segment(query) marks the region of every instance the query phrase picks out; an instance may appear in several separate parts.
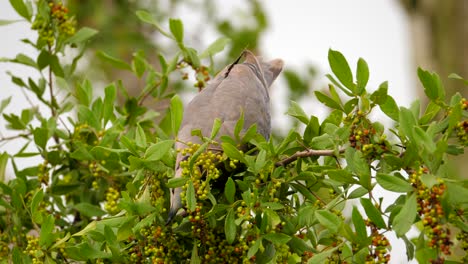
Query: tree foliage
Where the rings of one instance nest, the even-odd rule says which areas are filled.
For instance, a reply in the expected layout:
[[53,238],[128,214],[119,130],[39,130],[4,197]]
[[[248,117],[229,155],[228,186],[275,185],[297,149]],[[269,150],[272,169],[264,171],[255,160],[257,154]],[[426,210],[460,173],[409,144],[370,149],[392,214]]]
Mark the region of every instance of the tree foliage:
[[[66,7],[56,1],[34,1],[10,0],[14,9],[38,31],[38,40],[22,40],[35,48],[39,55],[34,59],[21,53],[11,58],[0,58],[1,62],[21,64],[36,70],[40,77],[24,79],[11,74],[11,84],[35,96],[37,102],[48,107],[50,115],[39,112],[36,105],[23,109],[20,114],[8,112],[10,97],[1,101],[0,110],[9,130],[14,131],[18,136],[0,138],[2,142],[22,137],[27,142],[17,153],[0,153],[0,251],[4,263],[47,263],[76,262],[99,263],[291,263],[386,263],[390,260],[388,233],[393,232],[406,243],[408,260],[416,258],[420,263],[464,262],[467,256],[456,252],[457,247],[465,249],[468,242],[467,214],[468,196],[467,183],[450,175],[447,163],[450,156],[462,153],[468,144],[468,102],[458,94],[446,99],[440,76],[422,69],[417,72],[430,103],[423,110],[417,100],[409,107],[400,107],[388,93],[388,85],[385,81],[372,93],[368,91],[369,68],[364,59],[359,59],[355,71],[339,51],[329,50],[328,57],[332,73],[328,93],[316,91],[314,96],[332,111],[322,122],[306,113],[297,103],[292,102],[287,114],[305,126],[302,132],[292,129],[282,139],[266,141],[252,126],[241,139],[254,147],[244,154],[229,138],[222,138],[223,155],[211,153],[207,148],[219,125],[215,123],[211,137],[204,138],[204,144],[192,144],[184,151],[192,155],[182,165],[184,178],[174,179],[175,152],[172,147],[182,118],[183,105],[178,95],[168,88],[177,72],[193,71],[196,77],[195,86],[202,90],[214,69],[204,63],[225,48],[227,41],[222,37],[203,51],[193,49],[184,37],[184,25],[180,19],[170,19],[168,28],[162,27],[150,12],[138,11],[135,15],[177,46],[177,53],[158,53],[159,67],[154,67],[141,52],[135,52],[130,63],[102,52],[98,55],[114,67],[131,72],[145,84],[141,94],[131,98],[119,81],[108,84],[101,96],[96,95],[94,83],[84,79],[74,83],[76,66],[89,42],[98,32],[89,28],[75,29],[75,24]],[[183,185],[183,198],[186,212],[167,225],[169,189]],[[165,113],[156,112],[141,105],[148,98],[155,100],[170,98],[170,106]],[[375,197],[377,186],[400,195],[385,208],[383,198]],[[371,118],[370,114],[379,110],[395,122],[388,128]],[[27,168],[17,166],[24,157],[41,156],[43,163]],[[6,162],[13,164],[15,179],[5,180]],[[342,214],[345,204],[354,201],[351,215]],[[406,237],[412,226],[420,230],[419,237]],[[118,93],[126,99],[123,105],[114,104]],[[63,55],[76,56],[66,60]]]

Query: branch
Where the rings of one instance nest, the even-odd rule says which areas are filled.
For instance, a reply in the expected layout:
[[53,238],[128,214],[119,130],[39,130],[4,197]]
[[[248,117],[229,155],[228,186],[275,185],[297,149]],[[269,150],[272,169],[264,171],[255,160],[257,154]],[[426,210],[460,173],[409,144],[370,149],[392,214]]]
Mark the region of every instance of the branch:
[[4,137],[0,137],[0,142],[5,141],[13,140],[19,138],[25,138],[32,135],[32,133],[23,133],[25,134],[20,134],[12,136]]
[[[288,164],[293,162],[298,159],[301,158],[316,156],[335,156],[335,150],[313,150],[307,149],[309,150],[299,151],[297,152],[291,156],[288,157],[275,163],[276,168],[277,167],[284,166]],[[340,154],[345,152],[345,149],[339,149]]]

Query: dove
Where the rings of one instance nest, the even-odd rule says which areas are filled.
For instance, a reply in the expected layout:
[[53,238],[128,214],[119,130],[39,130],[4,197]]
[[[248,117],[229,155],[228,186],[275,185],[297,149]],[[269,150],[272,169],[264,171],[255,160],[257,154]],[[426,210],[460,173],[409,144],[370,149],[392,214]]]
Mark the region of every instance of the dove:
[[[233,137],[236,125],[243,112],[244,122],[241,134],[253,125],[257,124],[257,131],[268,140],[271,132],[271,118],[269,88],[282,70],[284,62],[280,59],[276,59],[266,62],[260,57],[256,57],[252,52],[245,50],[237,61],[227,66],[210,81],[206,87],[191,100],[185,109],[182,123],[179,130],[175,147],[178,151],[175,168],[175,178],[181,177],[182,173],[179,163],[189,157],[182,155],[181,150],[187,147],[188,142],[203,144],[199,136],[192,136],[192,130],[199,129],[203,136],[209,136],[216,118],[221,121],[221,128],[213,141],[219,142],[220,137],[224,135]],[[171,189],[168,224],[182,207],[181,195],[182,187]],[[219,146],[212,145],[209,149],[215,152],[223,151]],[[246,58],[243,63],[238,63],[242,57]]]

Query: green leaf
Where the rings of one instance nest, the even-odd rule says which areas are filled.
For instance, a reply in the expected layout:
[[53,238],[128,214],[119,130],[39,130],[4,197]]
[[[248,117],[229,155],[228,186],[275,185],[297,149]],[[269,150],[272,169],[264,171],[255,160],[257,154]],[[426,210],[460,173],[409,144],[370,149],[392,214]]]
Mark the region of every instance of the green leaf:
[[104,101],[102,114],[103,116],[103,121],[104,127],[113,115],[115,101],[116,99],[116,88],[114,84],[111,84],[105,88],[105,96]]
[[331,98],[323,93],[319,91],[315,91],[314,93],[319,101],[326,105],[327,106],[333,109],[337,109],[343,111],[344,111],[342,107],[339,103],[335,101]]
[[323,252],[316,254],[314,254],[312,258],[309,259],[307,263],[310,264],[321,264],[326,263],[327,257],[328,259],[331,255],[338,247],[333,247],[335,248],[328,249],[323,251]]
[[379,173],[376,176],[377,183],[383,188],[390,191],[402,193],[413,191],[413,188],[410,183],[409,183],[405,180],[395,175],[391,175]]
[[222,123],[221,119],[217,118],[215,118],[211,133],[210,138],[210,139],[214,139],[218,133],[222,125]]
[[52,214],[47,214],[41,226],[41,230],[39,240],[39,245],[42,246],[48,247],[50,245],[54,242],[53,236],[54,222],[54,218]]
[[243,154],[234,146],[231,144],[227,142],[223,142],[221,145],[224,152],[229,158],[236,160],[238,160],[246,164],[247,163],[245,159]]
[[355,230],[359,241],[362,243],[366,240],[367,236],[367,234],[365,222],[357,207],[354,206],[353,208],[352,215],[352,219]]
[[184,30],[182,21],[179,19],[171,19],[173,18],[169,19],[169,27],[172,34],[177,42],[182,43],[183,41]]
[[82,105],[79,105],[78,108],[78,120],[83,124],[87,124],[93,128],[97,130],[101,130],[101,126],[100,123],[93,112],[88,108]]
[[398,237],[402,237],[407,233],[413,224],[415,218],[417,213],[417,204],[416,197],[415,193],[410,194],[412,195],[406,197],[405,203],[399,212],[395,217],[392,222],[393,228],[396,233]]
[[0,115],[6,107],[10,104],[11,100],[12,97],[10,96],[7,98],[2,100],[0,104]]
[[145,153],[145,158],[148,160],[159,160],[165,156],[170,150],[174,144],[174,140],[164,140],[151,145],[152,146],[148,147]]
[[261,237],[257,239],[254,243],[249,249],[247,254],[247,258],[249,259],[253,257],[258,251],[260,246],[262,243],[262,239]]
[[432,73],[432,75],[430,72],[426,71],[419,67],[418,70],[418,76],[420,80],[424,87],[424,91],[427,96],[432,100],[438,100],[436,99],[444,100],[445,98],[445,92],[440,79],[438,75],[436,73]]
[[33,133],[34,139],[34,141],[38,147],[39,147],[43,150],[45,150],[48,139],[49,139],[48,130],[45,128],[37,127],[39,128],[34,129]]
[[244,123],[244,111],[241,111],[240,117],[236,123],[234,130],[234,135],[237,141],[238,140],[240,139],[241,133],[243,129]]
[[137,145],[138,146],[142,147],[146,147],[147,145],[147,140],[146,135],[143,129],[140,125],[141,124],[137,124],[135,136],[135,141]]
[[357,95],[362,95],[368,82],[369,78],[369,70],[367,62],[363,59],[359,58],[357,65],[356,80],[357,78],[357,92],[356,90]]
[[327,210],[318,210],[316,211],[315,212],[315,216],[320,223],[321,224],[328,230],[333,234],[337,233],[343,222],[340,217]]
[[283,233],[269,233],[265,235],[264,234],[263,238],[275,244],[276,245],[282,245],[288,243],[291,239],[291,237]]
[[18,14],[29,21],[30,21],[31,17],[31,15],[30,11],[26,5],[23,0],[9,0],[10,3],[17,13]]
[[82,214],[88,217],[100,217],[106,214],[101,208],[95,205],[93,205],[89,203],[81,202],[83,203],[79,203],[73,206],[73,208],[80,212]]
[[42,189],[39,189],[34,195],[32,200],[31,203],[31,213],[33,222],[37,224],[41,224],[43,221],[43,214],[39,211],[38,210],[39,206],[43,199],[44,195],[44,193]]
[[307,125],[309,123],[309,119],[307,115],[304,111],[300,106],[299,104],[293,101],[290,101],[290,106],[287,112],[285,113],[287,114],[298,119],[298,120]]
[[398,106],[395,101],[391,96],[387,96],[387,98],[384,103],[379,105],[379,106],[383,113],[384,113],[389,117],[395,121],[399,122],[399,111]]
[[82,28],[72,36],[67,39],[66,41],[69,43],[75,44],[79,44],[83,43],[91,38],[98,33],[98,31],[94,29],[86,27],[84,27]]
[[4,152],[0,154],[0,184],[5,182],[6,174],[6,168],[9,157],[8,153]]
[[234,242],[236,235],[237,227],[236,229],[235,220],[235,213],[233,209],[231,208],[230,208],[227,213],[225,220],[224,231],[225,231],[226,241],[230,244],[232,244]]
[[220,52],[224,50],[225,46],[229,44],[231,41],[231,39],[226,37],[220,37],[206,48],[199,56],[201,59],[213,56],[215,54]]
[[356,182],[358,181],[353,178],[351,173],[345,170],[333,169],[335,170],[329,170],[326,172],[328,175],[330,179],[346,184],[353,184],[358,183]]
[[0,19],[0,26],[3,26],[19,22],[24,21],[22,20],[6,20]]
[[366,160],[362,155],[361,151],[357,151],[353,148],[348,148],[345,152],[345,156],[348,166],[349,169],[353,172],[358,175],[360,185],[369,190],[371,190],[372,186],[371,185],[371,174],[369,165]]
[[188,178],[182,178],[178,177],[180,178],[173,178],[169,179],[166,185],[167,188],[173,188],[182,187],[187,182]]
[[167,37],[171,39],[175,39],[170,34],[163,30],[161,26],[159,24],[153,17],[151,14],[146,11],[140,10],[135,12],[138,18],[142,21],[152,25],[162,34]]
[[424,130],[417,126],[416,125],[413,129],[413,134],[414,138],[418,144],[418,145],[423,147],[430,153],[434,153],[436,149],[436,146],[433,140],[432,139]]
[[132,68],[129,64],[124,61],[114,57],[102,51],[98,51],[96,54],[98,58],[109,63],[114,67],[120,69],[122,69],[130,71],[132,70]]
[[229,177],[226,183],[224,191],[224,194],[229,203],[231,203],[231,205],[234,201],[236,189],[235,182],[231,179],[233,178]]
[[387,101],[388,95],[387,96],[388,90],[388,82],[386,81],[381,84],[380,85],[378,89],[372,93],[370,98],[372,102],[373,102],[378,105],[382,105]]
[[353,78],[351,70],[348,63],[345,58],[339,51],[334,51],[336,50],[329,49],[328,56],[328,60],[331,68],[336,77],[340,80],[341,83],[352,91],[355,92],[355,86],[353,82]]
[[424,114],[419,120],[419,122],[421,125],[425,125],[432,121],[434,117],[436,117],[439,112],[440,112],[441,108],[440,106],[432,101],[430,101],[429,104],[428,104]]
[[200,65],[200,60],[199,58],[196,50],[192,48],[185,48],[181,51],[183,51],[184,61],[185,59],[187,63],[192,65],[194,68],[198,68]]
[[201,260],[198,254],[198,247],[196,243],[193,243],[192,253],[191,256],[190,263],[197,264],[201,264]]
[[92,154],[87,150],[85,146],[81,146],[73,152],[71,153],[70,157],[77,160],[93,160],[94,158]]
[[375,207],[370,199],[365,198],[361,198],[360,200],[363,207],[367,215],[372,222],[379,228],[386,228],[386,225],[382,216],[381,212]]
[[177,135],[183,118],[183,104],[179,96],[176,93],[171,99],[170,104],[171,124],[172,131],[174,135]]
[[401,107],[400,110],[399,120],[400,126],[400,130],[404,135],[408,137],[411,142],[416,142],[414,139],[413,132],[413,128],[417,125],[417,121],[411,110],[407,109],[408,108]]
[[194,186],[192,181],[189,181],[188,183],[188,187],[186,193],[186,200],[188,209],[193,212],[196,208],[196,199]]
[[468,80],[465,79],[459,75],[455,73],[451,73],[448,77],[448,78],[462,81],[465,85],[468,85]]
[[22,53],[16,55],[15,59],[14,59],[10,61],[14,62],[28,66],[30,66],[34,68],[37,68],[38,66],[34,60],[28,56]]

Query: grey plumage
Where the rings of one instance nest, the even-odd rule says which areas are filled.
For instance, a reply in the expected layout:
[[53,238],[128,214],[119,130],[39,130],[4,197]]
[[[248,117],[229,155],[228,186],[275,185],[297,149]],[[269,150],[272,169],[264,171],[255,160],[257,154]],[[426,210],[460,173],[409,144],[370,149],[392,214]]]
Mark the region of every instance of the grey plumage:
[[[248,51],[244,51],[245,62],[239,64],[235,63],[225,67],[185,108],[183,120],[178,135],[178,139],[175,145],[178,150],[185,148],[187,142],[202,143],[199,137],[190,135],[193,129],[200,129],[203,136],[209,136],[215,119],[220,118],[222,125],[215,139],[217,142],[222,135],[234,136],[234,129],[243,111],[244,117],[243,131],[247,130],[252,124],[257,124],[257,131],[268,139],[271,131],[270,102],[268,89],[283,68],[283,61],[279,59],[265,62]],[[171,193],[171,207],[169,213],[169,222],[181,207],[180,188],[174,188]],[[178,166],[185,157],[179,152],[176,160],[175,177],[181,177],[182,171]]]

